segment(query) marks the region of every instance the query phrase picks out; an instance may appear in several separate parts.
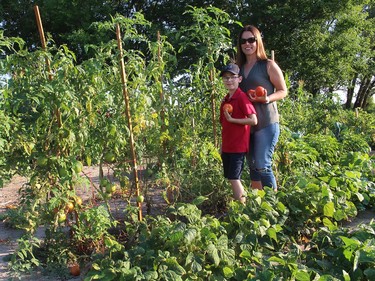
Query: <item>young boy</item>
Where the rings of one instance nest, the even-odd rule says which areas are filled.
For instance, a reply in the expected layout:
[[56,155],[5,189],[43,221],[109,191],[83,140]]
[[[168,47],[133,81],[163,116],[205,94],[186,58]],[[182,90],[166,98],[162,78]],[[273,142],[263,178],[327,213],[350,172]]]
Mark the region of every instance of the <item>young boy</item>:
[[257,124],[257,118],[255,108],[247,96],[238,86],[242,79],[239,75],[240,69],[235,63],[230,63],[222,69],[220,75],[228,92],[221,104],[220,109],[220,122],[222,126],[222,141],[221,154],[223,165],[224,177],[228,179],[231,185],[233,193],[235,199],[243,203],[246,202],[244,188],[240,179],[244,164],[245,155],[249,151],[250,127]]

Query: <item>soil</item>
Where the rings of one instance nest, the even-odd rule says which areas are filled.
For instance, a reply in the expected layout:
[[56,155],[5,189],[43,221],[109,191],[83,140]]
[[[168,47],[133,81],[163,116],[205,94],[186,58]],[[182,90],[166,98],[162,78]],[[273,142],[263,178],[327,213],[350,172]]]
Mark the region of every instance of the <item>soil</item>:
[[[24,233],[24,231],[9,227],[4,221],[8,209],[17,207],[18,201],[20,197],[18,192],[23,185],[27,183],[27,179],[19,176],[14,176],[10,182],[0,189],[0,281],[11,280],[44,281],[68,280],[44,275],[40,272],[35,272],[31,275],[22,275],[21,277],[13,278],[7,266],[12,254],[17,248],[17,241]],[[99,167],[84,167],[81,175],[87,178],[91,184],[90,187],[79,187],[75,190],[82,199],[85,204],[100,204],[97,200],[97,193],[93,186],[99,186]],[[149,204],[143,204],[142,213],[144,217],[147,214],[155,215],[164,212],[167,204],[163,197],[163,189],[154,186],[143,191],[148,200]],[[111,200],[109,201],[110,205],[111,213],[115,218],[120,218],[123,210],[126,206],[125,200],[115,193]],[[113,173],[108,167],[104,167],[104,176],[114,182],[118,181],[114,178]],[[143,176],[145,171],[141,166],[138,176],[141,188],[145,181]],[[44,238],[44,228],[40,227],[35,236],[39,238]],[[68,279],[69,281],[78,280],[83,280],[83,276],[80,276]]]
[[[55,277],[44,276],[41,272],[35,272],[31,275],[24,275],[19,278],[12,278],[8,267],[8,262],[12,254],[17,248],[17,239],[22,236],[23,231],[8,227],[3,220],[8,209],[17,206],[19,198],[18,190],[28,181],[24,178],[19,176],[14,176],[13,179],[0,190],[0,281],[11,280],[43,281],[62,280]],[[153,215],[162,213],[165,209],[167,204],[163,197],[161,189],[154,186],[147,190],[146,198],[152,198],[152,202],[144,205],[142,210],[143,214],[149,214]],[[343,226],[354,229],[360,224],[367,224],[375,218],[375,211],[366,210],[358,213],[356,217],[344,223]],[[99,167],[84,167],[82,174],[88,178],[91,183],[91,186],[99,184]],[[121,211],[125,206],[124,200],[115,196],[110,202],[111,210],[114,217],[121,216]],[[85,188],[77,189],[78,196],[81,196],[84,202],[88,202],[96,198],[95,192],[93,188]],[[109,168],[104,175],[113,181],[116,181]],[[44,229],[40,228],[35,235],[41,239],[44,235]],[[70,281],[79,280],[83,280],[83,276],[80,276],[68,279]],[[141,182],[142,169],[139,178]]]

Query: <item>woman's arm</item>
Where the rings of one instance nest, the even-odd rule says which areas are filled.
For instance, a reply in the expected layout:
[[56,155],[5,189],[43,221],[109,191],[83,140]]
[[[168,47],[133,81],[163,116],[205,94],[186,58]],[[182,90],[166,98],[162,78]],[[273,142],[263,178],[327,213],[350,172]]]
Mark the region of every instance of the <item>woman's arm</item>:
[[270,78],[271,83],[274,85],[275,91],[275,92],[268,96],[268,101],[270,102],[280,100],[286,97],[287,95],[287,89],[285,81],[284,76],[280,68],[275,61],[271,60],[269,60],[267,64],[267,71]]

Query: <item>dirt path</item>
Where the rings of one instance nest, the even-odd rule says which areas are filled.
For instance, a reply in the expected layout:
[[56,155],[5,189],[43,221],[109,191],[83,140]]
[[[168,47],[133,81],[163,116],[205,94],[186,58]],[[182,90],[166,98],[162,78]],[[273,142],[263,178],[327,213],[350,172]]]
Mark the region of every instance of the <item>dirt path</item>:
[[[40,273],[35,273],[31,276],[27,274],[20,279],[12,279],[10,276],[10,272],[7,267],[12,253],[17,249],[17,240],[23,235],[23,231],[7,227],[3,220],[6,215],[7,210],[17,206],[19,198],[18,190],[28,181],[24,178],[19,176],[14,176],[11,182],[5,185],[4,188],[0,189],[0,281],[11,280],[44,281],[57,281],[56,278],[48,277],[44,276]],[[154,190],[148,190],[148,196],[152,198],[151,207],[150,206],[142,208],[144,215],[148,212],[158,213],[165,209],[166,203],[162,196],[162,190]],[[95,185],[99,185],[99,167],[84,167],[82,175],[86,175],[90,182]],[[115,197],[110,202],[112,212],[115,217],[120,216],[123,209],[125,207],[124,202],[121,198]],[[95,189],[86,187],[87,188],[77,189],[77,194],[84,200],[91,200],[95,194]],[[105,176],[114,181],[113,175],[109,169],[105,169],[104,172]],[[44,229],[40,228],[35,235],[39,238],[44,238]],[[75,277],[68,280],[83,280],[83,277]]]

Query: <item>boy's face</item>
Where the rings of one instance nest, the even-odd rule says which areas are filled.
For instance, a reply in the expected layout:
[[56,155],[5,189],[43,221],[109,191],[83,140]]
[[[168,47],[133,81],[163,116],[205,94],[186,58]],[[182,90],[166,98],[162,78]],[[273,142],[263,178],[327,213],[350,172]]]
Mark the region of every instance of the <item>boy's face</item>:
[[236,75],[230,72],[225,72],[222,77],[223,82],[227,90],[235,90],[238,88],[239,84],[242,80],[242,77],[238,75]]

